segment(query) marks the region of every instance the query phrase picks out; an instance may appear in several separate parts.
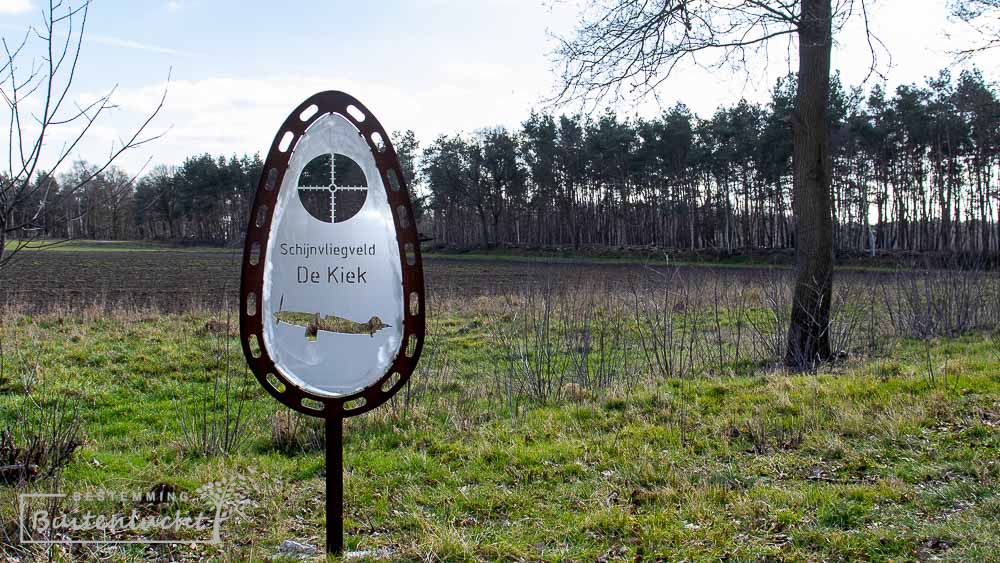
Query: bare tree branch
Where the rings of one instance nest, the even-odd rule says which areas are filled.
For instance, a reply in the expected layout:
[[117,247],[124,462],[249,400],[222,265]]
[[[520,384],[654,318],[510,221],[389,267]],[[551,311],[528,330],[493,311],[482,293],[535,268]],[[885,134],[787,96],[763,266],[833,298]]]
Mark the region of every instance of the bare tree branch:
[[[0,174],[0,267],[7,263],[21,250],[44,234],[37,222],[47,207],[57,207],[108,171],[124,153],[162,137],[163,133],[147,135],[147,130],[164,105],[170,78],[156,107],[128,134],[112,146],[106,159],[73,178],[70,184],[54,190],[52,174],[68,161],[76,148],[87,139],[94,126],[107,111],[116,107],[112,100],[118,86],[92,101],[66,108],[66,101],[72,97],[91,0],[86,0],[74,7],[59,1],[50,0],[43,12],[42,26],[29,28],[18,43],[12,45],[4,38],[1,42],[4,59],[0,65],[0,97],[8,109],[7,170]],[[76,127],[58,151],[51,154],[47,150],[53,130]],[[32,59],[26,72],[19,65],[32,42],[39,42],[40,59]],[[104,196],[119,197],[132,189],[135,177]],[[69,222],[86,215],[90,210],[79,206],[75,215],[67,213],[63,219]],[[6,248],[6,239],[13,234],[18,241],[11,250]]]
[[[728,0],[619,0],[610,2],[596,2],[591,6],[604,14],[591,22],[581,24],[573,38],[558,38],[557,58],[562,62],[561,89],[549,102],[554,103],[607,98],[641,97],[650,94],[685,60],[702,66],[717,67],[727,65],[746,68],[749,56],[766,52],[765,45],[772,38],[795,35],[798,27],[797,1]],[[698,57],[703,54],[717,55],[715,62],[705,63]]]
[[949,12],[952,17],[967,25],[972,34],[979,38],[977,43],[952,51],[952,55],[956,58],[957,62],[964,62],[978,55],[1000,47],[1000,0],[949,0]]

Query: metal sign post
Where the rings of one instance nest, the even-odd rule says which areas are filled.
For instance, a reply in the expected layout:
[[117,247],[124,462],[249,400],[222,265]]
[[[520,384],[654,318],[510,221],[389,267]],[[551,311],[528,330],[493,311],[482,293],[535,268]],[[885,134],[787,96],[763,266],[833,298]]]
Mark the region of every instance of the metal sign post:
[[343,418],[339,416],[327,416],[326,421],[326,488],[327,492],[326,503],[326,519],[327,553],[338,554],[343,551]]
[[377,408],[397,392],[411,376],[423,347],[425,324],[424,285],[418,235],[409,196],[398,158],[382,125],[362,103],[343,92],[329,91],[315,94],[298,106],[284,122],[271,145],[258,186],[247,231],[242,268],[240,319],[242,348],[253,373],[266,390],[279,401],[298,412],[326,419],[327,553],[343,551],[343,419]]

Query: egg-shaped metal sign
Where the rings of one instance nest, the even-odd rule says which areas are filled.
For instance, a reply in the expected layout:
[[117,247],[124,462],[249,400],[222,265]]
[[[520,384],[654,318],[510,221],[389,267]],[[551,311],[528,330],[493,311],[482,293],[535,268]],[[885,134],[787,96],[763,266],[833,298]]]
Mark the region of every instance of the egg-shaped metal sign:
[[241,288],[241,338],[244,351],[254,375],[271,394],[294,410],[321,417],[343,417],[365,412],[384,402],[404,384],[415,366],[422,347],[425,326],[423,280],[419,243],[410,200],[398,158],[383,127],[366,107],[344,92],[328,91],[312,95],[288,116],[272,143],[255,197],[245,244]]

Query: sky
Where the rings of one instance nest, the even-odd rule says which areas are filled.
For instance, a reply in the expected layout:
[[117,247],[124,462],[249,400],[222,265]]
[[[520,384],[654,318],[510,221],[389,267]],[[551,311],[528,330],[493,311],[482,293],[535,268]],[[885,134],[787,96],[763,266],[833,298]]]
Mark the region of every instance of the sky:
[[[165,106],[146,131],[163,136],[124,155],[116,162],[132,174],[157,164],[178,165],[188,156],[204,153],[229,155],[260,152],[263,158],[281,121],[305,98],[320,90],[343,89],[366,104],[388,130],[413,129],[424,146],[436,136],[500,125],[515,128],[535,109],[543,109],[559,82],[552,54],[558,37],[571,35],[588,0],[308,0],[277,2],[258,0],[93,0],[71,99],[82,105],[113,88],[116,108],[104,116],[73,151],[72,157],[100,162],[147,117],[166,91]],[[889,91],[899,84],[921,83],[944,67],[956,74],[973,62],[991,82],[1000,80],[1000,50],[957,66],[948,52],[973,40],[966,25],[948,20],[944,0],[869,0],[870,26],[885,45],[877,63]],[[797,65],[788,59],[788,44],[776,42],[769,51],[769,65],[759,64],[745,74],[683,66],[657,90],[657,99],[622,102],[613,107],[620,115],[652,117],[680,100],[701,117],[709,117],[719,105],[732,104],[743,98],[765,103],[775,80]],[[832,66],[841,70],[845,85],[864,81],[871,60],[861,17],[856,17],[837,35]],[[8,43],[19,41],[27,28],[41,24],[41,0],[0,0],[0,33]],[[44,154],[51,159],[71,136],[67,127],[50,137]],[[592,107],[567,106],[555,109],[565,113],[601,111]],[[39,52],[28,50],[18,66],[25,69]],[[25,106],[39,108],[37,100]]]

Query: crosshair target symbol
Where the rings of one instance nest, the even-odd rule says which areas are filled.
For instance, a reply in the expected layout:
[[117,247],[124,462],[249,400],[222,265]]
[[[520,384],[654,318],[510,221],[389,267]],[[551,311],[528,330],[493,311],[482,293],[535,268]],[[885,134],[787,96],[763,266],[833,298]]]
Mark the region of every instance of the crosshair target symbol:
[[314,218],[327,223],[341,223],[354,217],[363,207],[367,198],[368,189],[366,177],[359,164],[351,158],[339,153],[326,153],[311,160],[304,168],[298,179],[298,195],[303,206]]

